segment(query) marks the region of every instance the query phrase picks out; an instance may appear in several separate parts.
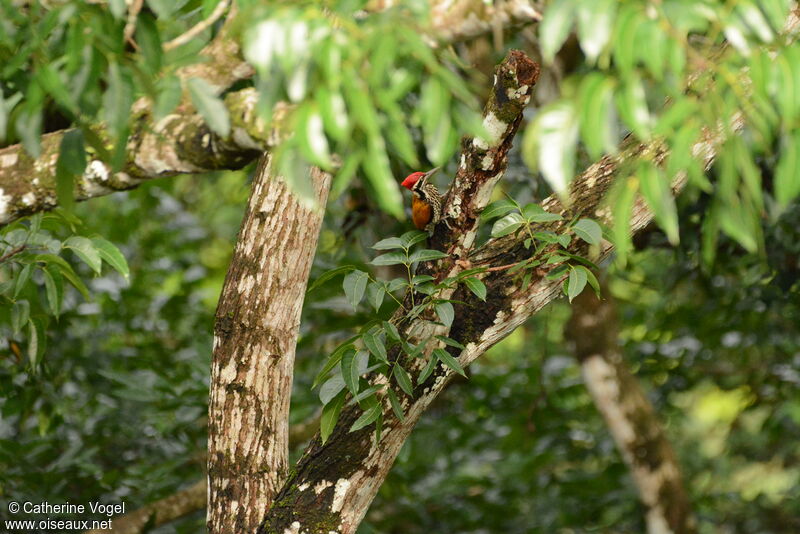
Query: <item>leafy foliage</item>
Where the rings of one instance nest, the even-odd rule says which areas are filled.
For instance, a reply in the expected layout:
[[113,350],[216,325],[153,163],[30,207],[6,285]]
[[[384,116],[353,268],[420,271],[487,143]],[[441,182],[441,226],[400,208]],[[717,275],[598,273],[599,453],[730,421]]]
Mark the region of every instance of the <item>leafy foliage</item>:
[[[630,133],[624,148],[635,142],[653,143],[669,150],[665,164],[658,164],[654,150],[623,171],[631,178],[619,189],[613,215],[622,225],[629,217],[632,194],[640,193],[673,244],[679,242],[678,221],[669,183],[684,174],[696,189],[713,192],[715,201],[707,213],[705,257],[712,259],[717,232],[723,231],[751,253],[764,248],[758,220],[765,215],[776,218],[799,193],[795,171],[796,125],[800,114],[796,88],[800,80],[800,45],[783,35],[791,1],[779,0],[730,2],[669,0],[655,5],[645,2],[578,2],[574,0],[555,0],[549,4],[538,32],[545,59],[551,63],[574,27],[589,70],[565,79],[562,97],[542,110],[526,132],[525,157],[531,169],[538,169],[557,192],[564,195],[575,171],[576,152],[582,146],[592,161],[605,154],[616,155],[622,134]],[[719,138],[715,168],[718,179],[712,186],[703,175],[705,151],[696,147]],[[765,189],[755,162],[760,159],[775,160],[778,168],[774,188]],[[613,236],[623,262],[629,249],[628,228],[618,228]]]

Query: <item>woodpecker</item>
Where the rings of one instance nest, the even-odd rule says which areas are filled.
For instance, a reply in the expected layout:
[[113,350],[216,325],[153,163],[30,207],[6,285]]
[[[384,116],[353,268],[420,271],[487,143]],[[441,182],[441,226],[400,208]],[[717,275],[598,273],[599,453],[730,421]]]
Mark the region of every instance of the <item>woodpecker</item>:
[[412,191],[412,220],[416,228],[420,230],[432,231],[435,224],[440,221],[442,213],[442,197],[439,191],[435,185],[428,183],[428,179],[439,170],[439,166],[427,172],[415,172],[407,176],[400,185]]

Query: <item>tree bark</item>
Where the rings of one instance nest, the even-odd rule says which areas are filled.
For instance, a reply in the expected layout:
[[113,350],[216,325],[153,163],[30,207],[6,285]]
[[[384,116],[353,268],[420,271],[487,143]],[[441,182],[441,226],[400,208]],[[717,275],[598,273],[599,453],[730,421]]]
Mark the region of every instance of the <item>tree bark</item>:
[[694,534],[697,530],[675,452],[667,438],[654,409],[635,377],[629,372],[618,343],[619,330],[617,314],[611,295],[604,294],[601,300],[589,289],[576,298],[572,306],[573,314],[565,329],[565,338],[573,344],[575,354],[580,362],[585,383],[605,421],[622,456],[630,470],[646,510],[647,530],[649,534]]
[[[253,89],[246,89],[226,94],[224,101],[231,120],[231,134],[222,137],[211,130],[186,97],[174,112],[156,122],[152,116],[150,102],[142,97],[133,107],[130,120],[131,132],[127,145],[125,163],[121,169],[113,169],[100,155],[89,150],[85,172],[75,179],[73,194],[80,201],[134,188],[151,179],[223,169],[238,169],[255,159],[261,152],[275,146],[281,119],[285,114],[286,104],[279,105],[272,122],[276,128],[268,131],[255,109],[259,94]],[[0,227],[21,217],[57,207],[56,168],[62,139],[70,129],[48,133],[42,136],[40,157],[32,158],[19,143],[0,149]],[[513,0],[496,7],[488,7],[483,0],[461,0],[457,3],[438,0],[433,3],[431,24],[427,31],[432,44],[473,38],[486,32],[540,20],[541,14],[529,0]],[[199,54],[208,60],[181,67],[176,74],[182,79],[203,78],[219,93],[252,76],[254,71],[243,59],[237,40],[228,35],[232,19],[230,15],[221,32]],[[97,124],[91,130],[104,143],[109,142],[105,125]],[[370,10],[377,11],[390,7],[394,2],[376,2]]]
[[[435,333],[448,335],[466,347],[462,350],[443,346],[464,368],[561,294],[561,285],[566,276],[548,277],[559,264],[538,266],[531,271],[531,280],[526,285],[518,274],[510,274],[508,267],[531,257],[521,238],[513,235],[491,240],[477,249],[473,248],[479,213],[488,201],[492,188],[505,171],[505,154],[513,139],[523,106],[530,98],[530,87],[535,80],[513,82],[512,72],[533,72],[535,68],[527,57],[514,59],[530,66],[509,68],[511,57],[504,61],[496,78],[492,101],[504,103],[497,109],[490,103],[485,111],[484,124],[492,134],[488,144],[476,139],[464,142],[459,172],[446,198],[446,219],[435,228],[432,244],[451,253],[451,257],[441,260],[427,271],[438,279],[456,275],[467,267],[487,267],[486,271],[477,275],[489,290],[485,303],[462,285],[445,297],[455,301],[455,318],[450,330],[438,328]],[[259,534],[322,534],[355,532],[405,440],[423,413],[453,378],[455,372],[440,364],[432,375],[409,396],[394,388],[405,412],[405,421],[399,421],[384,398],[382,440],[378,443],[372,443],[372,425],[353,433],[348,430],[360,413],[356,406],[343,409],[336,427],[324,445],[315,437],[278,494],[259,529]],[[607,225],[613,224],[611,210],[602,202],[625,162],[646,155],[661,165],[669,153],[662,143],[634,144],[627,142],[617,156],[607,156],[591,166],[572,182],[568,208],[554,195],[542,202],[545,210],[564,215],[565,220],[581,217],[591,217]],[[725,139],[721,129],[715,132],[707,131],[692,149],[707,169],[713,163],[717,146]],[[634,234],[649,224],[653,217],[642,198],[637,198],[631,211],[630,230]],[[420,318],[407,321],[401,334],[416,330],[433,334]],[[568,252],[587,257],[590,248],[580,240],[573,239]],[[604,240],[595,259],[602,260],[611,254],[613,246]],[[679,193],[685,185],[685,176],[676,176],[672,192]],[[741,127],[742,118],[732,118],[731,128],[735,131]],[[563,230],[564,221],[540,229]],[[398,325],[405,311],[401,309],[392,320]],[[388,355],[393,359],[400,357],[398,349]]]
[[[430,378],[416,389],[414,398],[407,396],[399,388],[395,391],[404,406],[405,420],[401,421],[384,405],[383,437],[378,444],[372,442],[372,426],[353,433],[347,431],[360,413],[356,405],[344,409],[332,434],[324,445],[315,437],[276,498],[259,529],[259,533],[354,533],[403,444],[421,415],[453,377],[449,369],[440,365]],[[497,69],[493,91],[484,111],[484,123],[490,138],[465,141],[460,166],[448,199],[447,223],[439,223],[433,241],[449,248],[455,257],[464,257],[474,242],[480,212],[488,202],[493,187],[506,168],[507,155],[538,76],[538,66],[520,51],[512,51]],[[432,271],[438,276],[454,275],[465,266],[448,259]],[[431,330],[427,322],[417,318],[402,328],[403,332]],[[462,358],[475,358],[471,354],[482,347],[471,338]],[[450,335],[460,340],[470,337],[466,332],[451,333],[467,325],[455,323]],[[392,320],[398,325],[406,311],[401,308]],[[454,301],[467,298],[456,289]],[[396,350],[389,357],[395,359],[400,356]]]
[[[171,495],[146,505],[125,515],[117,516],[112,519],[112,528],[87,530],[84,534],[99,534],[103,533],[126,534],[142,534],[146,527],[157,527],[176,520],[198,511],[206,508],[208,491],[208,481],[206,476],[185,488]],[[289,450],[294,449],[310,439],[314,434],[319,424],[320,412],[318,411],[315,415],[304,421],[289,427]]]
[[288,467],[288,419],[296,341],[306,286],[315,251],[330,184],[330,175],[312,168],[310,179],[317,205],[309,208],[300,202],[283,181],[270,172],[269,157],[263,157],[254,178],[248,206],[217,309],[210,385],[208,470],[209,478],[208,528],[210,533],[254,532],[286,474]]

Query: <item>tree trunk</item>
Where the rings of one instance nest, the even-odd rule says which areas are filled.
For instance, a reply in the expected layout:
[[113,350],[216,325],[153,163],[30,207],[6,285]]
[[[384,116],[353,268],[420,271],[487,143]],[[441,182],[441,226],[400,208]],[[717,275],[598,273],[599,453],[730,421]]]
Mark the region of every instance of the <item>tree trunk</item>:
[[573,302],[573,314],[565,329],[565,337],[575,345],[575,354],[580,361],[585,383],[605,421],[620,452],[630,470],[646,510],[647,530],[649,534],[695,534],[696,525],[683,484],[677,459],[652,406],[638,382],[626,366],[618,342],[619,329],[616,310],[611,297],[604,294],[603,299],[598,299],[592,291],[586,290]]
[[269,157],[262,157],[254,178],[248,206],[222,292],[216,315],[209,407],[209,498],[207,518],[210,533],[254,532],[286,476],[288,465],[288,419],[296,341],[306,286],[315,251],[331,177],[315,168],[310,175],[317,205],[310,209],[302,204],[280,178],[270,172]]

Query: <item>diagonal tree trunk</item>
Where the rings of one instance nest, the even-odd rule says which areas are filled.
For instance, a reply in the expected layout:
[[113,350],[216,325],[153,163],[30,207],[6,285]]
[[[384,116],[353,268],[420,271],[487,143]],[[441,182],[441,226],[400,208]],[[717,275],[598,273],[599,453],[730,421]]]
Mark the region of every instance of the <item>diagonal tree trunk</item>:
[[631,374],[623,358],[618,341],[619,331],[617,313],[611,296],[605,294],[600,300],[589,289],[576,298],[572,306],[573,314],[565,329],[565,336],[574,346],[574,352],[580,362],[585,383],[605,421],[614,440],[633,477],[646,511],[647,530],[649,534],[693,534],[697,531],[689,500],[683,485],[680,468],[674,451],[666,436],[655,411],[635,377]]
[[[456,275],[467,267],[488,267],[479,275],[489,292],[484,303],[462,285],[445,297],[455,301],[455,319],[449,331],[439,329],[434,333],[448,335],[466,347],[462,350],[442,346],[465,367],[561,294],[561,285],[566,276],[547,277],[558,265],[543,265],[530,270],[531,280],[526,285],[518,274],[509,274],[509,267],[530,257],[522,237],[510,236],[492,240],[475,250],[474,246],[480,210],[487,204],[493,186],[505,171],[505,156],[510,146],[538,69],[524,54],[513,51],[499,67],[492,96],[484,115],[484,124],[492,135],[488,143],[468,139],[464,144],[459,171],[447,196],[446,212],[450,228],[440,223],[435,230],[433,244],[452,253],[429,271],[438,279]],[[344,408],[333,432],[324,445],[315,437],[276,497],[259,529],[259,533],[351,534],[355,532],[404,442],[423,413],[454,377],[452,369],[439,365],[432,375],[409,396],[391,384],[404,409],[405,418],[402,422],[394,415],[387,401],[383,402],[383,436],[379,444],[372,441],[372,425],[352,433],[348,430],[360,413],[356,407]],[[602,202],[625,163],[647,153],[660,166],[668,155],[666,147],[656,141],[650,144],[625,144],[619,155],[603,157],[571,183],[569,207],[564,207],[556,196],[546,199],[542,206],[548,211],[564,215],[566,220],[589,216],[605,224],[613,224],[611,210]],[[692,149],[707,169],[715,159],[716,147],[725,139],[721,132],[707,131]],[[649,224],[653,216],[642,199],[636,198],[629,219],[631,233],[635,234]],[[421,318],[407,320],[401,334],[415,330],[433,334]],[[588,245],[574,239],[569,247],[569,253],[584,256],[588,255]],[[607,258],[614,249],[610,243],[602,242],[597,260]],[[673,184],[673,193],[681,192],[686,177],[677,176]],[[731,124],[734,132],[741,127],[741,116]],[[397,325],[404,314],[401,309],[393,320]],[[401,357],[395,349],[389,353],[390,360]],[[564,223],[560,222],[545,228],[559,230]]]
[[210,385],[208,471],[209,477],[208,528],[210,533],[253,532],[286,476],[288,468],[288,419],[296,341],[306,286],[315,251],[330,184],[330,175],[314,168],[309,176],[317,205],[307,207],[290,191],[285,182],[271,172],[269,156],[260,160],[253,182],[247,209],[217,309]]

